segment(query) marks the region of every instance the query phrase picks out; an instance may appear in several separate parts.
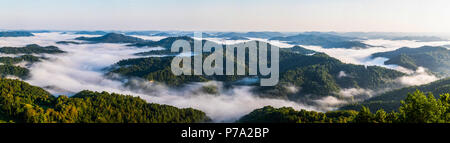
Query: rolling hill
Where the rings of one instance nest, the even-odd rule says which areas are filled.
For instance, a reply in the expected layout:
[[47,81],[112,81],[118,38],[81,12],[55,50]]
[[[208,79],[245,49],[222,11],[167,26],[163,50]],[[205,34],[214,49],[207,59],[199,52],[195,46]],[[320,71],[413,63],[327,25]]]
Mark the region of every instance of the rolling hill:
[[75,38],[75,40],[88,41],[86,42],[95,43],[132,43],[145,42],[145,40],[136,37],[128,36],[122,34],[112,33],[108,33],[108,34],[98,37],[79,37]]
[[417,86],[413,86],[395,90],[384,93],[380,95],[367,100],[360,103],[346,106],[341,108],[341,109],[345,110],[349,109],[356,110],[360,109],[361,105],[369,107],[372,111],[375,111],[382,108],[387,111],[390,111],[397,110],[400,105],[401,105],[400,101],[404,99],[408,93],[412,93],[416,91],[416,90],[420,90],[426,93],[430,92],[431,93],[437,98],[439,98],[439,95],[446,93],[450,93],[450,78],[445,78],[447,79],[442,79],[425,85]]
[[286,41],[287,43],[297,45],[307,45],[320,46],[324,48],[366,48],[371,46],[358,41],[358,38],[347,37],[321,33],[322,34],[312,33],[308,33],[306,34],[300,34],[292,36],[282,37],[275,37],[268,39],[271,40]]
[[149,103],[137,97],[112,93],[102,92],[82,91],[71,97],[68,97],[63,95],[56,97],[41,88],[30,85],[22,81],[1,78],[0,81],[0,102],[0,120],[6,120],[19,123],[184,123],[207,122],[211,120],[203,112],[190,108],[180,109],[172,106]]
[[390,59],[384,63],[387,64],[393,64],[398,65],[415,71],[419,67],[424,67],[428,69],[434,73],[441,76],[446,77],[450,76],[450,52],[447,48],[441,47],[424,46],[417,48],[410,48],[404,47],[393,51],[377,53],[373,54],[372,57],[385,57]]

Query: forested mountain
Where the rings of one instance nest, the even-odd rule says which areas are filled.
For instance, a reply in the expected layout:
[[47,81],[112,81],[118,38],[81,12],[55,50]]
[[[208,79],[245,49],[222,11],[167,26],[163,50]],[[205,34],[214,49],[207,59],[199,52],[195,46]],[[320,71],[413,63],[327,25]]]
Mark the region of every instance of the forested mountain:
[[216,36],[214,37],[223,38],[241,37],[259,38],[268,39],[274,37],[286,36],[285,35],[285,34],[278,32],[249,32],[245,33],[231,32],[223,32],[225,33],[220,33]]
[[[343,63],[336,59],[322,53],[316,53],[298,46],[291,48],[286,48],[280,49],[280,83],[275,87],[265,87],[259,91],[266,92],[268,96],[272,96],[295,99],[306,97],[302,95],[308,94],[313,95],[307,97],[312,99],[328,95],[335,95],[342,88],[366,88],[377,89],[392,86],[395,78],[405,75],[397,71],[375,66],[368,66],[347,64]],[[118,62],[110,69],[110,73],[116,73],[128,77],[138,77],[146,79],[150,81],[156,81],[164,83],[168,85],[175,86],[181,85],[192,82],[215,80],[227,82],[233,82],[247,76],[177,76],[173,75],[170,69],[170,64],[173,57],[148,57],[144,58],[127,59]],[[144,46],[155,47],[160,46],[168,49],[175,40],[181,39],[188,40],[192,45],[193,39],[189,37],[171,37],[157,41],[152,41],[144,43],[133,44],[133,46]],[[283,87],[289,85],[293,85],[302,89],[301,94],[296,94],[290,95]],[[138,55],[150,55],[160,53],[166,55],[170,53],[166,50],[142,53],[138,53]],[[344,72],[346,76],[339,76]],[[204,56],[209,55],[206,52]]]
[[0,37],[26,37],[35,36],[31,33],[26,31],[3,31],[5,32],[0,32]]
[[62,95],[57,97],[51,95],[46,91],[38,87],[32,86],[27,83],[17,80],[5,79],[1,78],[0,81],[0,120],[11,122],[26,123],[179,123],[208,122],[210,119],[202,112],[191,108],[181,109],[172,106],[149,103],[137,97],[104,92],[82,91],[71,97]]
[[16,64],[22,62],[27,62],[32,63],[41,61],[40,60],[40,58],[32,55],[21,55],[23,56],[13,57],[0,57],[0,63],[7,64]]
[[292,36],[282,37],[275,37],[268,39],[270,40],[274,40],[285,41],[290,44],[299,45],[307,45],[320,46],[324,48],[366,48],[371,46],[360,42],[358,38],[347,37],[321,33],[322,34],[312,33],[307,33],[305,34],[300,34]]
[[150,36],[159,32],[160,31],[127,31],[129,32],[124,32],[124,34],[129,35],[135,35],[146,36]]
[[42,57],[38,57],[31,54],[55,54],[64,53],[66,52],[61,50],[57,47],[53,46],[48,46],[44,47],[34,44],[29,44],[31,45],[27,45],[24,47],[1,47],[0,49],[0,53],[7,54],[26,54],[21,56],[13,57],[0,57],[0,76],[3,77],[10,75],[22,78],[27,78],[29,71],[27,68],[14,65],[22,62],[26,62],[28,66],[29,65],[33,64],[33,63],[41,61]]
[[227,40],[250,40],[248,38],[235,36],[233,37],[227,38]]
[[399,65],[406,68],[410,69],[415,70],[419,67],[424,67],[437,74],[446,77],[450,76],[450,52],[447,48],[441,47],[424,46],[417,48],[408,48],[406,47],[398,49],[394,51],[385,52],[377,53],[373,54],[372,57],[385,57],[390,59],[384,63],[386,64],[392,64]]
[[277,109],[269,106],[259,109],[257,109],[250,113],[244,116],[236,122],[245,123],[450,123],[450,94],[444,94],[437,99],[431,94],[427,95],[419,90],[413,93],[402,95],[404,100],[398,108],[398,112],[393,112],[387,113],[382,109],[378,110],[373,114],[368,107],[361,107],[361,111],[349,110],[330,111],[325,113],[304,110],[296,111],[292,108],[283,107]]
[[112,33],[108,33],[108,34],[98,37],[78,37],[74,39],[77,40],[87,41],[91,43],[132,43],[145,42],[145,40],[140,38],[129,36],[124,35],[122,34]]
[[36,44],[29,44],[31,45],[27,45],[24,47],[1,47],[0,49],[0,53],[9,54],[51,54],[66,53],[58,48],[59,47],[53,46],[49,46],[43,47]]
[[108,32],[102,31],[78,31],[73,34],[88,35],[103,35],[108,34]]
[[194,40],[193,38],[186,36],[182,36],[180,37],[170,37],[162,39],[158,41],[148,41],[142,42],[131,44],[128,46],[145,47],[164,47],[162,48],[170,49],[172,45],[172,43],[176,41],[177,40],[185,40],[191,43],[191,45],[193,44]]
[[170,37],[174,37],[178,36],[174,34],[170,34],[165,32],[162,32],[154,34],[151,36],[159,36]]
[[407,93],[411,93],[418,89],[422,91],[427,93],[429,92],[436,96],[434,97],[439,99],[439,95],[442,94],[446,93],[450,93],[450,78],[445,78],[447,79],[442,79],[425,85],[415,86],[408,87],[391,91],[382,94],[357,104],[345,106],[340,109],[351,109],[355,110],[359,109],[361,105],[369,107],[374,111],[382,108],[386,110],[387,111],[397,110],[400,105],[401,105],[400,101],[404,99],[406,97]]
[[26,78],[28,76],[29,72],[29,70],[23,67],[13,65],[23,62],[27,62],[28,64],[32,64],[40,61],[40,58],[32,55],[21,55],[23,56],[15,57],[0,57],[0,64],[1,62],[0,69],[0,76],[3,77],[10,75],[22,78]]

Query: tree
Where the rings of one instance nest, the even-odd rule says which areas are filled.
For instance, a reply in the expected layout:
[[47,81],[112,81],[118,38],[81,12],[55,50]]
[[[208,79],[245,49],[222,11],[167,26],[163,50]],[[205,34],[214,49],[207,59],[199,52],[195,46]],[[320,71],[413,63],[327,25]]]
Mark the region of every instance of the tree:
[[440,117],[445,114],[446,110],[445,106],[442,104],[441,100],[436,100],[434,96],[430,93],[427,96],[422,92],[418,90],[412,94],[408,94],[407,98],[403,102],[402,100],[402,105],[399,109],[399,119],[401,122],[412,123],[432,123],[443,122]]

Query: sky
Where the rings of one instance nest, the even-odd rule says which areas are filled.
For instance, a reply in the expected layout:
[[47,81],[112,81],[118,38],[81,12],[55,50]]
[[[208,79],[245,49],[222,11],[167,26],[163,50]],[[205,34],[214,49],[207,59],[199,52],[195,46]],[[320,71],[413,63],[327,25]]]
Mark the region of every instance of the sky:
[[313,31],[362,32],[450,32],[450,1],[446,0],[0,0],[0,29],[19,30],[175,30],[198,31],[275,31],[290,32]]

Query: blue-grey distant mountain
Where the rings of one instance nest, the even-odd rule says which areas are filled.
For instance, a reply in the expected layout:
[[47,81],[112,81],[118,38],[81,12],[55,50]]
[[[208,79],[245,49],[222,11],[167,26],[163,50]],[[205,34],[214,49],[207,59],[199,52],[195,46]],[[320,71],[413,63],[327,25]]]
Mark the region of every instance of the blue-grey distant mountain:
[[77,31],[79,32],[75,32],[74,34],[87,35],[103,35],[108,34],[108,32],[102,31]]
[[1,47],[0,49],[0,53],[9,54],[44,54],[44,53],[48,54],[52,54],[65,53],[65,51],[60,50],[58,47],[54,46],[49,46],[43,47],[39,45],[35,44],[30,44],[23,47]]
[[294,53],[306,55],[309,55],[317,53],[316,51],[307,49],[303,47],[299,46],[293,46],[295,47],[287,48],[283,48],[283,50],[285,49],[289,50]]
[[123,34],[129,35],[133,35],[146,36],[150,36],[159,32],[160,31],[129,31],[131,32],[126,32]]
[[371,56],[374,57],[385,57],[390,59],[384,63],[387,64],[392,64],[399,65],[406,68],[410,69],[415,70],[419,67],[424,67],[435,73],[439,75],[446,76],[450,76],[450,52],[447,48],[441,47],[424,46],[417,48],[410,48],[404,47],[393,51],[376,53]]
[[0,37],[27,37],[34,36],[31,32],[23,31],[3,31],[5,32],[0,32]]
[[231,32],[227,32],[225,33],[221,33],[216,36],[216,37],[221,38],[241,37],[261,38],[266,39],[270,38],[275,37],[285,36],[285,34],[278,32],[251,32],[243,33]]
[[372,47],[369,45],[365,44],[360,41],[359,42],[359,38],[347,37],[329,34],[320,34],[316,33],[314,34],[311,33],[307,34],[300,34],[292,36],[282,37],[276,37],[268,39],[270,40],[274,40],[285,41],[290,44],[301,45],[309,45],[320,46],[324,48],[363,48]]
[[360,103],[346,106],[341,108],[343,110],[360,110],[362,105],[368,107],[373,111],[376,111],[382,108],[387,111],[391,111],[396,110],[401,106],[401,101],[405,99],[408,93],[412,93],[416,91],[416,90],[420,90],[426,93],[433,93],[436,99],[441,97],[438,97],[442,94],[446,93],[450,93],[450,78],[446,78],[424,85],[407,87],[387,92],[380,95],[367,100]]
[[109,33],[103,36],[97,37],[80,37],[76,38],[76,40],[89,41],[87,42],[94,43],[134,43],[145,42],[145,40],[140,38],[129,36],[128,36],[121,34],[113,33]]
[[72,41],[60,41],[56,42],[56,44],[60,44],[64,45],[75,44],[76,45],[81,44],[83,43]]

